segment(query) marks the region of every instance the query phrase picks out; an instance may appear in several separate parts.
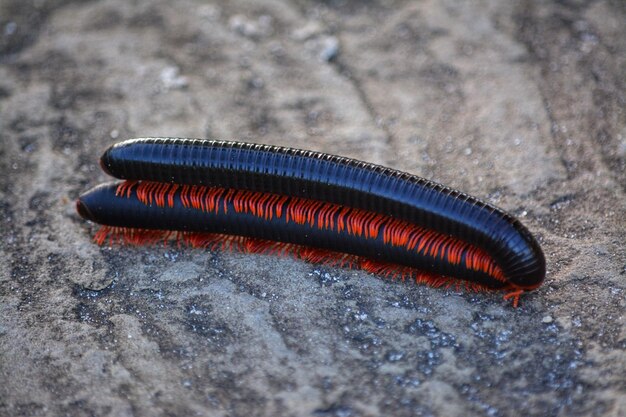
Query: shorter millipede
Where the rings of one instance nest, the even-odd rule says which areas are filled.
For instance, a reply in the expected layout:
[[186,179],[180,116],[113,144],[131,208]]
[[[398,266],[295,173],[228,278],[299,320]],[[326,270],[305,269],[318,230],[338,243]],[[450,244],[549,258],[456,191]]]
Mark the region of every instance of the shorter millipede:
[[80,216],[105,226],[94,236],[98,243],[112,242],[141,243],[166,240],[174,234],[178,240],[197,247],[229,247],[249,252],[288,253],[309,261],[355,266],[380,274],[408,278],[435,286],[454,286],[477,290],[504,290],[516,307],[521,293],[540,286],[545,276],[545,259],[537,241],[517,219],[500,209],[469,195],[413,175],[353,159],[315,152],[281,147],[226,141],[167,138],[141,138],[118,143],[106,150],[99,162],[104,171],[124,181],[99,185],[78,197],[77,208]]

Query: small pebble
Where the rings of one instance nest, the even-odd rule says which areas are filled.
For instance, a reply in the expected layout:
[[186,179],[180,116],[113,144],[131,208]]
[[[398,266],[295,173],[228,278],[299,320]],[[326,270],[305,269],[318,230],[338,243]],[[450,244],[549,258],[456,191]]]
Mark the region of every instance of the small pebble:
[[186,77],[180,75],[178,67],[172,66],[168,66],[161,71],[160,75],[160,79],[166,89],[171,89],[184,88],[188,86],[188,81]]
[[321,44],[322,48],[319,54],[319,58],[324,61],[329,62],[338,55],[339,51],[339,42],[337,38],[333,36],[329,36],[322,39]]

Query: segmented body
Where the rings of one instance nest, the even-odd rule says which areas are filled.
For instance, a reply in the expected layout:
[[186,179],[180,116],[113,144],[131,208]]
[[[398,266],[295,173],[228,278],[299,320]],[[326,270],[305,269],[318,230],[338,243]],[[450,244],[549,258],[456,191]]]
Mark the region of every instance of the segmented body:
[[[86,194],[79,199],[79,211],[87,218],[109,226],[173,230],[204,233],[224,233],[338,251],[408,266],[440,275],[453,276],[491,289],[530,290],[540,285],[545,275],[545,259],[537,241],[519,221],[502,210],[471,196],[416,176],[376,165],[338,156],[280,147],[225,141],[148,138],[126,141],[109,148],[101,158],[101,168],[115,177],[130,181],[124,185],[107,185]],[[341,223],[359,225],[361,229],[338,227]]]

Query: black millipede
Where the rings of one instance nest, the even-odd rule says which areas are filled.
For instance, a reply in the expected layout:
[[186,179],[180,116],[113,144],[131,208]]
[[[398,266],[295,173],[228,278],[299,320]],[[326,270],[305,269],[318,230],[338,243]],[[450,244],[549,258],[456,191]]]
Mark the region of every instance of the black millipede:
[[[182,239],[195,246],[213,246],[220,242],[260,252],[289,252],[308,260],[333,259],[339,264],[354,264],[373,272],[408,277],[434,285],[460,285],[472,289],[505,290],[516,306],[520,293],[539,287],[545,276],[545,258],[537,241],[517,219],[503,210],[472,196],[420,177],[381,166],[344,157],[305,150],[229,141],[169,138],[142,138],[125,141],[107,148],[99,162],[104,172],[125,181],[100,185],[80,196],[76,208],[82,217],[108,227],[96,236],[101,244],[108,238],[137,242],[159,240],[177,231]],[[330,252],[348,254],[330,256]]]

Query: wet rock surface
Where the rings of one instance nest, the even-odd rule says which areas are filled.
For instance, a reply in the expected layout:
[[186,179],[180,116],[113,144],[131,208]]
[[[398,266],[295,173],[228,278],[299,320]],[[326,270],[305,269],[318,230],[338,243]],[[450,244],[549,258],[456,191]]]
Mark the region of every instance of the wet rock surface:
[[[626,9],[620,1],[509,2],[483,1],[465,4],[449,1],[249,1],[4,1],[0,2],[0,202],[0,416],[59,415],[375,416],[487,415],[492,416],[618,416],[626,414],[626,85]],[[290,259],[169,247],[97,247],[91,240],[95,227],[76,216],[73,202],[80,192],[107,179],[96,163],[103,148],[119,140],[141,136],[170,136],[238,139],[338,153],[412,172],[475,194],[514,213],[540,238],[549,264],[545,285],[523,298],[517,310],[495,294],[474,294],[388,281],[365,272],[312,265]]]

